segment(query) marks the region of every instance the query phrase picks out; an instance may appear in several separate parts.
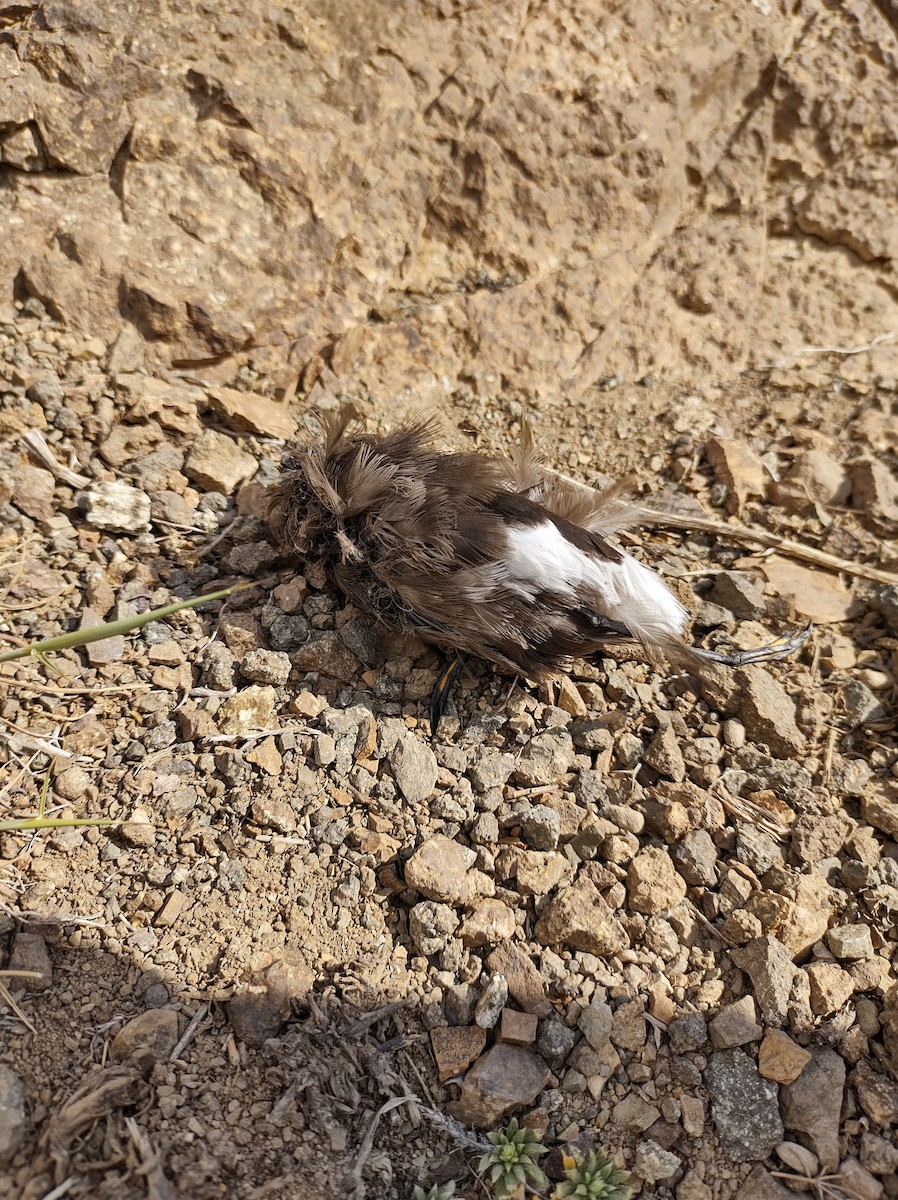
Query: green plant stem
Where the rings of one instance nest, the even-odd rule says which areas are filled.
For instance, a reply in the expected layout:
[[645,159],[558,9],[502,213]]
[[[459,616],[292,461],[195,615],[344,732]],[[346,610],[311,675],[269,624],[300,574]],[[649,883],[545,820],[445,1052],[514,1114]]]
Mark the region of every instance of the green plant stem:
[[0,832],[10,832],[20,830],[33,830],[47,828],[72,827],[79,826],[107,826],[119,823],[111,818],[58,818],[32,817],[6,820],[0,821]]
[[9,819],[0,821],[0,833],[51,828],[82,826],[106,826],[119,823],[111,818],[49,818],[45,816],[46,804],[52,770],[52,763],[45,772],[39,800],[37,817]]
[[185,609],[195,607],[201,604],[225,598],[236,592],[252,586],[251,581],[243,581],[225,589],[186,600],[141,614],[75,631],[0,653],[0,664],[33,655],[43,660],[43,656],[50,653],[76,647],[126,634],[147,624],[165,618]]

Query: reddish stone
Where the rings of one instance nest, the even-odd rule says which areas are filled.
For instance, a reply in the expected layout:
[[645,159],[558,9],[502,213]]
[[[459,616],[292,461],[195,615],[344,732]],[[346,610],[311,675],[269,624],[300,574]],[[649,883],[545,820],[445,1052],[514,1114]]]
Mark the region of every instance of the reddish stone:
[[483,1052],[486,1042],[486,1029],[476,1026],[438,1027],[431,1030],[430,1037],[440,1081],[443,1083],[456,1076],[463,1074],[470,1064]]
[[533,1044],[536,1038],[538,1016],[531,1013],[521,1012],[506,1007],[502,1009],[498,1039],[500,1043],[519,1046],[529,1046]]
[[491,1127],[507,1115],[531,1105],[540,1091],[550,1082],[551,1074],[544,1061],[531,1051],[522,1047],[499,1044],[480,1057],[465,1077],[458,1100],[449,1106],[449,1113],[466,1124],[482,1128]]
[[525,1012],[534,1014],[538,1017],[548,1016],[552,1011],[551,1005],[546,997],[544,983],[538,970],[527,954],[513,943],[505,943],[495,948],[489,955],[486,961],[490,971],[504,976],[508,983],[509,993]]

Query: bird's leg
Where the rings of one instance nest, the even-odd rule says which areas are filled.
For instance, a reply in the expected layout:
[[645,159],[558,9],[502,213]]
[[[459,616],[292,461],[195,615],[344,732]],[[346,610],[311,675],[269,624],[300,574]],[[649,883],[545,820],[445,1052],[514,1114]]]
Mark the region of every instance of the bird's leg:
[[463,658],[457,654],[448,667],[437,680],[430,699],[429,718],[431,737],[435,737],[438,727],[443,716],[448,702],[452,685],[463,664]]
[[725,654],[693,646],[694,653],[705,660],[729,666],[741,666],[779,660],[789,656],[803,645],[811,633],[813,624],[809,623],[804,627],[796,628],[772,642],[753,649]]

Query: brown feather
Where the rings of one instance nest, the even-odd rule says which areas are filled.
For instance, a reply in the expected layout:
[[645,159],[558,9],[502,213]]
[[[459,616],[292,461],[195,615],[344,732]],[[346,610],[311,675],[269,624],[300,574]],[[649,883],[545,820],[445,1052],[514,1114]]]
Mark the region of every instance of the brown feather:
[[554,675],[575,657],[589,657],[622,640],[639,640],[650,661],[665,659],[698,673],[710,659],[732,665],[779,658],[800,646],[810,627],[755,650],[726,656],[687,645],[681,635],[688,615],[657,577],[607,540],[608,535],[639,520],[644,512],[620,484],[595,494],[545,469],[525,423],[519,448],[508,461],[469,453],[437,454],[428,444],[435,431],[434,419],[419,416],[382,437],[348,433],[356,411],[348,407],[321,419],[322,441],[291,448],[279,483],[270,490],[269,517],[273,534],[284,551],[320,563],[340,590],[375,619],[439,645],[485,658],[537,679]]
[[353,415],[340,412],[325,418],[322,443],[291,448],[282,480],[271,490],[270,521],[277,541],[286,551],[320,561],[337,586],[359,606],[390,625],[413,631],[423,639],[498,662],[536,678],[554,673],[572,657],[592,654],[620,636],[597,624],[566,597],[547,591],[529,599],[503,582],[500,570],[509,521],[520,527],[551,520],[570,543],[600,560],[617,561],[622,555],[601,536],[603,511],[599,502],[543,471],[527,425],[516,458],[504,461],[469,453],[438,454],[427,446],[434,422],[420,417],[382,437],[346,435]]

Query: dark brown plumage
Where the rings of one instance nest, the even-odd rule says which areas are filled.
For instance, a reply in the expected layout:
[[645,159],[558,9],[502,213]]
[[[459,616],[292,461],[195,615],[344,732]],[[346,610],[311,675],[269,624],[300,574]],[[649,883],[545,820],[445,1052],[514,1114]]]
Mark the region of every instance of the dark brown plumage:
[[[351,409],[323,419],[323,440],[291,449],[281,481],[273,488],[269,515],[275,536],[284,550],[321,564],[336,586],[361,609],[397,629],[411,631],[427,642],[487,659],[537,680],[563,671],[574,657],[588,657],[621,640],[639,641],[648,655],[696,665],[705,658],[734,663],[781,657],[795,647],[796,640],[729,657],[686,645],[687,612],[656,575],[607,539],[616,531],[638,521],[643,512],[614,491],[588,493],[543,470],[526,431],[515,459],[499,460],[472,453],[438,453],[429,447],[434,425],[421,418],[382,436],[347,436]],[[438,703],[431,712],[439,720]]]

